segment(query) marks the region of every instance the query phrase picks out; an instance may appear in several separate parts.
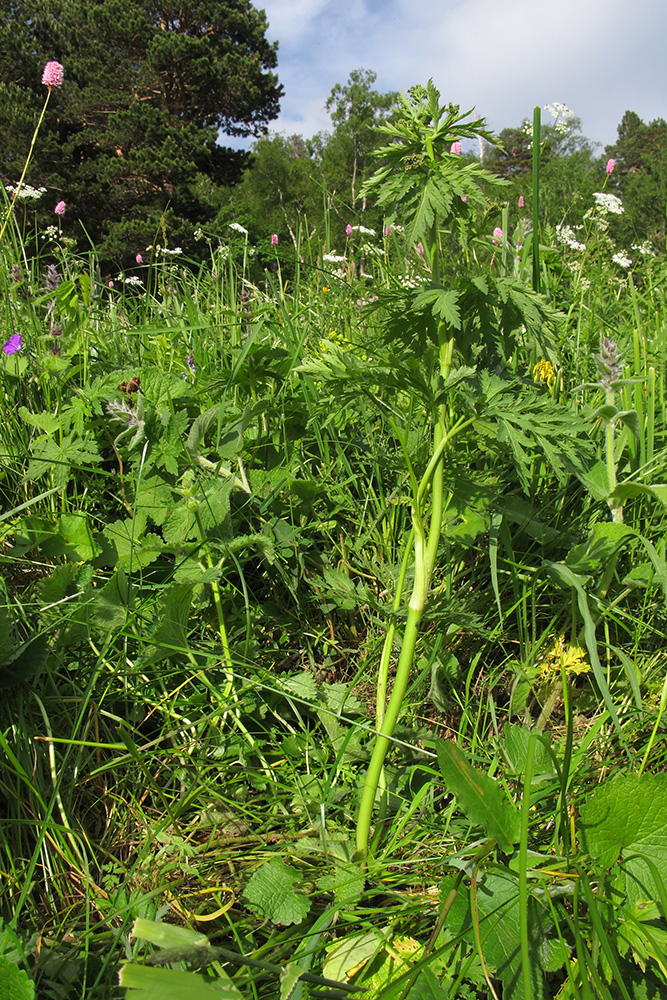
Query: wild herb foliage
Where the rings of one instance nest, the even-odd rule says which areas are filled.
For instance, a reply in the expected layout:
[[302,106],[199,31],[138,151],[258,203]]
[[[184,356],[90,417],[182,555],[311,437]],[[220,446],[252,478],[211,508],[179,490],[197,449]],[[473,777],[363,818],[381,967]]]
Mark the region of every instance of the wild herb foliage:
[[483,125],[444,105],[431,84],[411,91],[386,125],[379,169],[363,189],[388,214],[380,234],[350,228],[343,256],[316,234],[278,251],[260,283],[251,281],[249,236],[240,225],[202,267],[153,249],[136,282],[101,276],[94,253],[80,258],[58,234],[24,243],[10,203],[4,209],[1,382],[6,418],[0,427],[0,685],[2,922],[0,985],[11,997],[115,998],[119,981],[130,999],[162,996],[436,998],[658,997],[665,989],[664,715],[667,704],[664,658],[667,582],[665,555],[665,260],[657,255],[624,270],[597,203],[582,251],[555,238],[542,244],[545,296],[531,290],[529,231],[513,207],[487,201],[485,171],[458,151],[460,138],[486,135]]

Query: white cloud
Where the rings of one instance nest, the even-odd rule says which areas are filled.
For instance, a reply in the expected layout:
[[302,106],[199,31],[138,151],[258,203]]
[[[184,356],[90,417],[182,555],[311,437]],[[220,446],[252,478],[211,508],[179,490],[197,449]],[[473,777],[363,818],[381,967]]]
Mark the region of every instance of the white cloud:
[[376,88],[382,91],[403,90],[433,78],[444,100],[459,103],[465,111],[472,106],[496,130],[515,125],[532,116],[532,107],[560,100],[582,118],[584,134],[610,144],[623,113],[629,107],[645,118],[666,117],[667,62],[662,51],[666,0],[561,0],[557,6],[550,0],[424,0],[373,0],[256,0],[265,9],[270,23],[269,38],[278,38],[278,73],[286,91],[276,129],[308,135],[331,126],[323,106],[334,84],[345,83],[352,69],[367,68],[377,71]]

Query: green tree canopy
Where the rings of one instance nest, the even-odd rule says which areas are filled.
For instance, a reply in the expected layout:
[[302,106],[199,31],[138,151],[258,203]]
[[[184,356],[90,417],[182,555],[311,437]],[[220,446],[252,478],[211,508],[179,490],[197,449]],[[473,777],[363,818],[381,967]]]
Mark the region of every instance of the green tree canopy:
[[342,196],[353,211],[358,209],[358,200],[360,188],[377,164],[374,155],[378,142],[377,127],[388,118],[399,97],[398,92],[381,93],[373,88],[377,74],[372,70],[358,69],[351,72],[346,85],[335,84],[325,106],[332,120],[333,130],[332,134],[320,134],[314,144],[319,154],[322,175],[329,191]]
[[54,222],[52,202],[66,201],[65,225],[76,236],[83,226],[104,257],[121,257],[157,238],[187,245],[194,226],[215,216],[214,188],[239,176],[248,155],[218,144],[219,132],[237,136],[260,135],[278,114],[282,89],[274,72],[277,44],[266,41],[266,16],[247,0],[180,4],[153,0],[15,0],[1,4],[0,17],[0,166],[5,182],[16,182],[24,162],[36,118],[46,93],[40,81],[44,63],[55,58],[66,68],[63,89],[53,94],[27,181],[48,187],[43,218]]
[[665,207],[667,200],[667,123],[661,118],[646,125],[637,114],[631,111],[626,111],[618,128],[618,138],[615,144],[606,147],[607,155],[617,160],[613,176],[626,211],[617,221],[618,232],[627,242],[650,239],[659,247],[663,247],[665,240]]

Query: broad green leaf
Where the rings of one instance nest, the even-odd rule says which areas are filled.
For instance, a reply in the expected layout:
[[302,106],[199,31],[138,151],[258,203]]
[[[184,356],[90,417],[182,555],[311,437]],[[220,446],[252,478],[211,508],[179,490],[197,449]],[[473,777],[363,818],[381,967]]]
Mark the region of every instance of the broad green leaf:
[[450,996],[450,989],[441,986],[434,972],[428,966],[420,971],[416,980],[408,993],[407,1000],[447,1000]]
[[581,808],[580,834],[586,851],[606,869],[614,869],[631,904],[660,897],[660,890],[647,859],[655,866],[657,876],[667,888],[667,773],[653,775],[622,774],[595,790]]
[[393,982],[408,971],[423,955],[424,948],[414,938],[396,935],[382,953],[380,965],[373,963],[371,975],[362,977],[363,986],[371,991],[371,996],[381,996],[383,991]]
[[135,921],[130,935],[138,939],[147,941],[161,948],[196,947],[209,947],[210,943],[206,935],[188,928],[145,919],[139,917]]
[[4,656],[0,672],[0,689],[9,689],[33,677],[44,667],[48,654],[48,637],[43,634],[37,634]]
[[326,875],[319,879],[317,884],[321,889],[334,892],[334,901],[337,906],[346,907],[358,902],[364,891],[366,877],[364,872],[357,864],[336,861],[334,867],[334,873]]
[[[532,896],[528,897],[528,921],[531,994],[526,998],[521,965],[520,911],[518,880],[511,875],[490,873],[478,881],[476,889],[476,908],[483,954],[488,969],[503,981],[503,1000],[544,1000],[544,971],[560,967],[567,957],[560,949],[556,955],[551,944],[553,933],[549,911]],[[475,942],[469,894],[459,891],[447,919],[447,925],[456,933],[462,933],[469,942]]]
[[85,562],[94,558],[100,551],[100,547],[93,539],[87,515],[83,513],[75,512],[61,515],[59,521],[59,532],[67,547],[67,554],[70,558],[75,557],[78,561]]
[[623,542],[635,537],[636,533],[633,529],[623,524],[608,521],[599,523],[594,526],[585,542],[573,547],[565,558],[566,565],[575,573],[582,574],[598,572],[611,558]]
[[138,513],[136,517],[117,520],[109,523],[104,529],[103,533],[115,546],[118,558],[118,565],[125,570],[143,568],[158,559],[164,547],[162,540],[157,534],[146,532],[146,519],[145,515]]
[[[507,761],[513,773],[518,775],[523,773],[526,764],[531,730],[522,725],[509,724],[504,727],[503,737],[498,741],[499,749]],[[554,762],[545,743],[539,737],[535,742],[533,762],[533,783],[557,776]],[[543,738],[547,739],[546,733]]]
[[237,989],[224,981],[209,981],[197,974],[173,969],[149,967],[131,963],[127,963],[121,967],[119,980],[120,986],[132,991],[128,995],[128,1000],[241,1000],[241,995]]
[[162,595],[160,618],[159,623],[150,636],[151,644],[141,658],[142,665],[151,664],[172,656],[181,654],[188,649],[187,628],[194,586],[191,582],[170,585]]
[[292,867],[287,865],[279,858],[274,858],[263,864],[253,875],[247,885],[244,895],[250,910],[263,919],[269,919],[273,924],[287,925],[300,923],[309,911],[311,902],[304,894],[293,888],[294,883],[299,877],[298,871]]
[[5,956],[0,956],[0,1000],[33,1000],[35,993],[35,986],[33,981],[29,976],[27,972],[19,968]]
[[60,418],[51,414],[44,412],[37,414],[33,414],[24,406],[19,406],[19,414],[22,420],[29,425],[39,428],[47,434],[54,434],[61,426],[61,422]]
[[486,836],[496,841],[504,852],[510,853],[519,838],[520,817],[514,805],[508,801],[507,796],[501,785],[487,774],[473,767],[459,748],[451,741],[437,740],[436,745],[439,764],[449,791],[455,795],[462,810],[471,822],[484,828]]
[[374,932],[366,932],[340,940],[328,950],[326,959],[323,966],[323,977],[341,982],[346,982],[379,952],[382,947],[382,940]]

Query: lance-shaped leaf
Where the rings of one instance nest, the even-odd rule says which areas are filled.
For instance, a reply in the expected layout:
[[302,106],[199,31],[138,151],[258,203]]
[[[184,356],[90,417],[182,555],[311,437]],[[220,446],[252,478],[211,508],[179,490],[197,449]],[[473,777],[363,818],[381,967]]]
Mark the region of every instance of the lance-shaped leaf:
[[496,841],[503,851],[509,853],[519,838],[520,818],[515,806],[510,803],[502,786],[487,774],[473,767],[460,749],[453,742],[441,740],[436,743],[439,764],[449,791],[455,795],[462,810],[471,822],[484,828],[487,836]]

